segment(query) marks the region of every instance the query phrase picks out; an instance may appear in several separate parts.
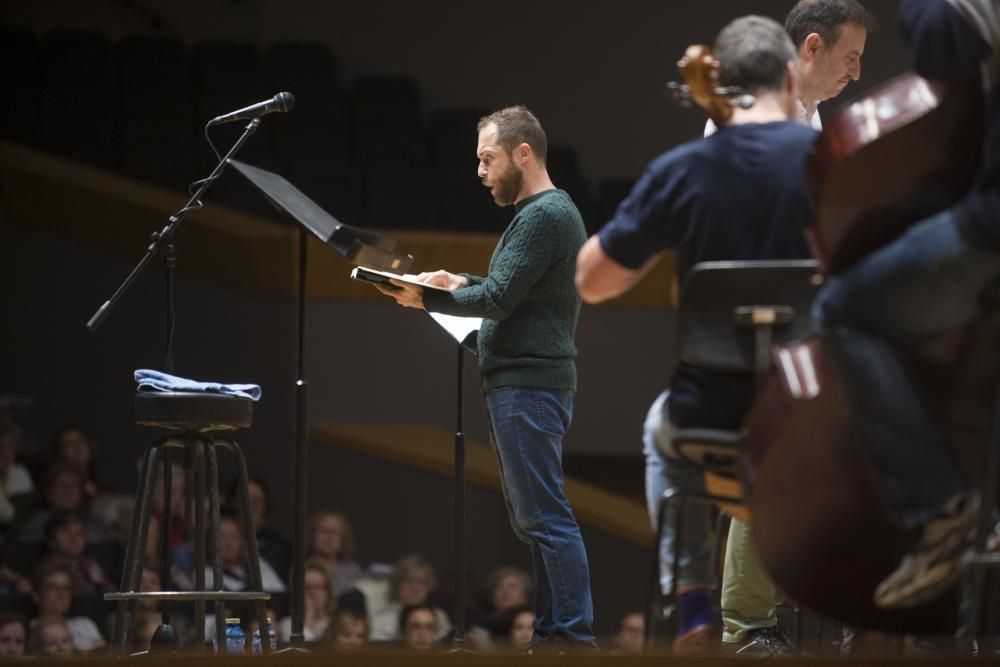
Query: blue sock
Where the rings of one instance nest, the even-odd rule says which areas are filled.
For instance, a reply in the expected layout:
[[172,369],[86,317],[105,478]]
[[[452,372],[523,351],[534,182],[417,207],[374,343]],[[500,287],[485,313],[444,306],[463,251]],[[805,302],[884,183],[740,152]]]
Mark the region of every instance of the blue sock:
[[704,589],[692,589],[679,594],[677,603],[678,609],[678,636],[683,635],[700,626],[713,624],[714,615],[708,590]]

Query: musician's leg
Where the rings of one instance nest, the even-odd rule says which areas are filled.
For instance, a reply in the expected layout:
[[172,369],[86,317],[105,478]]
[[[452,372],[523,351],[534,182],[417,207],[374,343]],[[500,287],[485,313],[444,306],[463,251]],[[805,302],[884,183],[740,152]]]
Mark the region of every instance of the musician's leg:
[[903,527],[921,527],[918,540],[896,568],[874,591],[875,603],[886,608],[916,605],[944,591],[960,573],[959,557],[970,545],[979,499],[966,478],[943,431],[931,420],[931,408],[913,380],[906,356],[913,346],[971,322],[980,314],[980,298],[984,288],[1000,274],[1000,253],[970,244],[959,235],[952,213],[945,211],[914,226],[898,240],[866,258],[823,288],[814,307],[814,325],[821,335],[828,361],[837,370],[864,435],[863,446],[890,518]]
[[[659,509],[664,492],[669,489],[685,492],[704,492],[704,476],[699,468],[682,459],[669,455],[672,432],[668,413],[669,391],[664,391],[653,403],[647,415],[643,431],[643,448],[646,464],[646,492],[649,515],[654,531],[659,517]],[[713,584],[713,575],[709,572],[710,552],[710,520],[708,507],[703,503],[692,502],[685,505],[683,524],[684,535],[681,542],[679,591],[696,587],[707,588]],[[664,518],[664,525],[660,546],[660,585],[665,594],[671,590],[672,584],[675,505],[670,505]]]
[[740,644],[740,654],[773,656],[788,654],[792,648],[786,636],[777,626],[777,607],[783,600],[783,595],[765,571],[751,542],[749,526],[734,518],[731,523],[725,559],[721,601],[723,626],[723,643],[732,645]]
[[[711,531],[708,505],[699,502],[669,503],[662,517],[660,511],[664,493],[669,490],[685,493],[704,492],[704,475],[698,467],[671,454],[672,427],[669,420],[669,391],[663,391],[649,409],[643,428],[647,505],[654,534],[661,517],[663,521],[659,550],[659,583],[664,594],[669,594],[673,586],[675,540],[680,539],[679,579],[677,589],[677,634],[673,644],[675,652],[694,652],[705,648],[713,634],[713,613],[710,593],[715,575],[709,571]],[[678,508],[683,506],[682,536],[673,535]]]
[[914,383],[905,357],[910,347],[967,324],[980,314],[979,296],[990,279],[1000,273],[1000,254],[968,245],[958,234],[951,215],[947,211],[914,226],[902,238],[867,257],[840,276],[830,279],[821,291],[814,308],[814,326],[821,335],[828,361],[838,372],[865,436],[865,448],[891,517],[904,527],[914,527],[935,515],[948,500],[970,489],[943,432],[932,422],[930,406]]

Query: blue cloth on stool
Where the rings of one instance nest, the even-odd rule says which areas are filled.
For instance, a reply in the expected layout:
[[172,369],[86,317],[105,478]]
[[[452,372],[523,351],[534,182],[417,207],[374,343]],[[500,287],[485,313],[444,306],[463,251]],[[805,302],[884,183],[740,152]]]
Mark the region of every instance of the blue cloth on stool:
[[201,382],[171,375],[159,371],[148,369],[136,369],[133,376],[138,384],[138,391],[187,392],[199,392],[224,394],[248,398],[254,401],[258,401],[261,394],[261,386],[254,384],[225,384],[214,382]]

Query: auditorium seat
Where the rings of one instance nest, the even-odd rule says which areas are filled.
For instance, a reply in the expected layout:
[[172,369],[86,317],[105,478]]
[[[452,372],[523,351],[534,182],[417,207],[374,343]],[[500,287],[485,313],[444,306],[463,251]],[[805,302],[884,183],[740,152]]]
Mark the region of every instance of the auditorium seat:
[[430,162],[434,167],[444,171],[466,167],[471,175],[475,175],[476,150],[478,135],[476,130],[479,120],[489,112],[473,109],[456,108],[436,110],[430,114],[427,133]]
[[588,231],[595,232],[613,217],[619,205],[630,193],[635,181],[631,179],[609,179],[601,183],[598,189],[596,208],[596,218],[591,221],[594,225],[588,225]]

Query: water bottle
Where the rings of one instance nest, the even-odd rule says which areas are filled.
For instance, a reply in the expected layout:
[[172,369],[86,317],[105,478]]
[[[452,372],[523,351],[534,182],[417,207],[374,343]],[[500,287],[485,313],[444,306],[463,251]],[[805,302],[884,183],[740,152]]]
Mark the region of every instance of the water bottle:
[[240,618],[226,618],[225,639],[226,637],[226,653],[239,655],[244,653],[245,638],[245,634],[240,624]]
[[[272,625],[270,617],[266,617],[266,630],[268,635],[269,645],[269,651],[274,652],[277,648],[277,635]],[[258,655],[262,653],[260,628],[259,627],[253,632],[252,643],[252,653]]]

